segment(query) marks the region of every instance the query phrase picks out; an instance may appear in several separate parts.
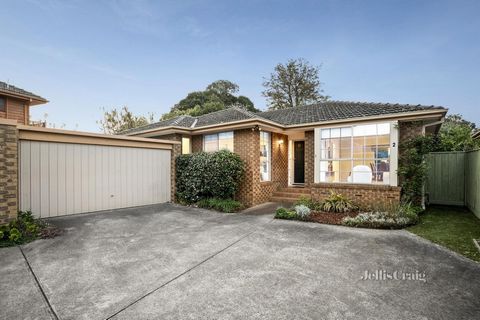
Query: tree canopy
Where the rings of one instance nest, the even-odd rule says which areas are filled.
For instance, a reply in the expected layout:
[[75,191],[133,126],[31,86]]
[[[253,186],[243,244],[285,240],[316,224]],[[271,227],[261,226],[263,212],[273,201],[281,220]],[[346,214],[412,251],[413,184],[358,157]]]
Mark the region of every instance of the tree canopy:
[[104,133],[109,134],[117,134],[129,129],[130,129],[146,125],[154,122],[154,117],[153,113],[150,113],[146,116],[137,116],[127,109],[129,108],[125,106],[119,111],[115,107],[110,111],[106,111],[103,108],[103,120],[97,121],[97,122]]
[[440,146],[438,151],[466,151],[474,149],[480,147],[480,142],[473,139],[472,134],[475,128],[476,128],[475,124],[464,119],[461,115],[457,114],[447,115],[439,133]]
[[306,60],[300,58],[298,59],[289,59],[286,64],[278,63],[268,79],[264,78],[263,86],[266,88],[262,93],[267,99],[269,105],[269,109],[274,110],[279,109],[283,109],[300,106],[321,101],[327,100],[329,97],[322,94],[321,83],[319,79],[320,66],[313,66]]
[[239,90],[239,86],[231,81],[225,80],[218,80],[208,85],[204,91],[196,91],[190,93],[171,108],[170,112],[163,115],[162,120],[168,119],[182,115],[200,116],[201,115],[225,109],[231,106],[237,105],[242,107],[249,111],[258,112],[253,103],[248,97],[235,95]]

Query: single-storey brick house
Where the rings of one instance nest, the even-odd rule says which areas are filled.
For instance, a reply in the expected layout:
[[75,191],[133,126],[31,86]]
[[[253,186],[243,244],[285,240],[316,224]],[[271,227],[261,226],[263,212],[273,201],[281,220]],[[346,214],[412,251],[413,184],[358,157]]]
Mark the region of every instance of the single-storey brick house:
[[331,189],[347,196],[360,205],[371,205],[375,203],[398,202],[400,198],[400,189],[397,174],[399,151],[403,141],[414,136],[437,132],[448,110],[442,107],[413,105],[329,101],[300,107],[257,113],[252,113],[239,107],[235,107],[197,117],[181,116],[127,131],[126,135],[176,140],[182,142],[181,153],[228,149],[238,154],[246,162],[246,174],[236,198],[248,206],[256,205],[268,201],[292,201],[300,195],[306,195],[319,201],[327,197]]

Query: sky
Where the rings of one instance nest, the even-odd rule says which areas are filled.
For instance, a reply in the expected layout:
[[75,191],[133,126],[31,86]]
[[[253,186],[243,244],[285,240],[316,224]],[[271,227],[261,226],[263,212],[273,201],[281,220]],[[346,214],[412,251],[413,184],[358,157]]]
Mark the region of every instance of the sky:
[[69,129],[100,132],[98,122],[102,117],[102,109],[126,106],[136,114],[155,113],[157,119],[191,91],[202,90],[214,80],[225,79],[238,83],[242,95],[249,97],[259,109],[267,109],[267,100],[261,95],[263,78],[269,76],[276,64],[292,58],[304,58],[314,65],[321,66],[320,76],[325,94],[336,100],[440,105],[449,108],[449,113],[461,113],[468,121],[480,123],[480,1],[407,0],[355,1],[262,1],[258,0],[216,1],[152,1],[0,0],[0,80],[41,95],[49,100],[49,104],[32,107],[32,120],[43,119],[47,113],[47,122]]

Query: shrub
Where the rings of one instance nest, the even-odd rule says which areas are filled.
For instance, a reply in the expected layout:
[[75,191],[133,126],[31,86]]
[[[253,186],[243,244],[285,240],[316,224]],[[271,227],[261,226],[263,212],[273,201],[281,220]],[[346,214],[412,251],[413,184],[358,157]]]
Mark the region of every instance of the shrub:
[[238,155],[226,150],[210,153],[203,152],[185,155],[181,155],[176,158],[176,194],[179,200],[188,203],[194,203],[200,200],[210,198],[215,198],[226,199],[233,198],[238,188],[244,173],[244,164]]
[[399,205],[391,205],[388,209],[381,211],[373,211],[359,214],[355,217],[346,217],[342,220],[342,224],[353,227],[381,228],[388,229],[394,229],[403,228],[418,222],[418,213],[422,210],[414,206],[409,202],[407,203],[403,203]]
[[297,217],[303,220],[307,220],[310,215],[311,211],[310,208],[304,205],[297,205],[294,207]]
[[201,208],[212,209],[222,212],[230,213],[240,211],[243,207],[243,206],[240,202],[230,199],[229,199],[207,198],[209,199],[203,199],[197,202],[197,206]]
[[33,214],[29,211],[24,212],[19,212],[16,219],[13,220],[7,225],[0,226],[0,247],[15,245],[30,242],[40,237],[44,238],[45,230],[48,230],[50,234],[59,235],[60,230],[46,223],[34,218]]
[[276,210],[275,217],[277,219],[284,219],[293,220],[298,218],[298,217],[295,211],[287,210],[288,209],[281,207],[283,208],[279,208]]
[[303,205],[309,208],[310,210],[317,211],[321,210],[321,205],[320,203],[313,200],[312,199],[305,196],[301,196],[294,204],[294,206],[301,205]]
[[350,212],[357,209],[357,207],[346,197],[333,191],[330,191],[330,196],[324,200],[324,201],[321,206],[321,210],[328,212],[336,212],[343,213]]

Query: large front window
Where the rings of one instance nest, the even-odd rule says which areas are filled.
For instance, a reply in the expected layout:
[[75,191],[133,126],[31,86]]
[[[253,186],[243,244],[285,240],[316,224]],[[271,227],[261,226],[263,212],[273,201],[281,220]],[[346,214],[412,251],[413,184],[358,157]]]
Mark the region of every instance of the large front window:
[[321,129],[320,134],[320,148],[319,177],[320,182],[359,183],[390,184],[390,123],[382,123],[380,124],[373,124],[343,127],[339,128]]
[[212,152],[224,149],[228,150],[232,152],[234,151],[233,145],[234,137],[233,131],[225,132],[207,135],[204,135],[204,151],[208,152]]
[[271,181],[271,136],[270,132],[261,131],[260,134],[260,177],[261,181]]

